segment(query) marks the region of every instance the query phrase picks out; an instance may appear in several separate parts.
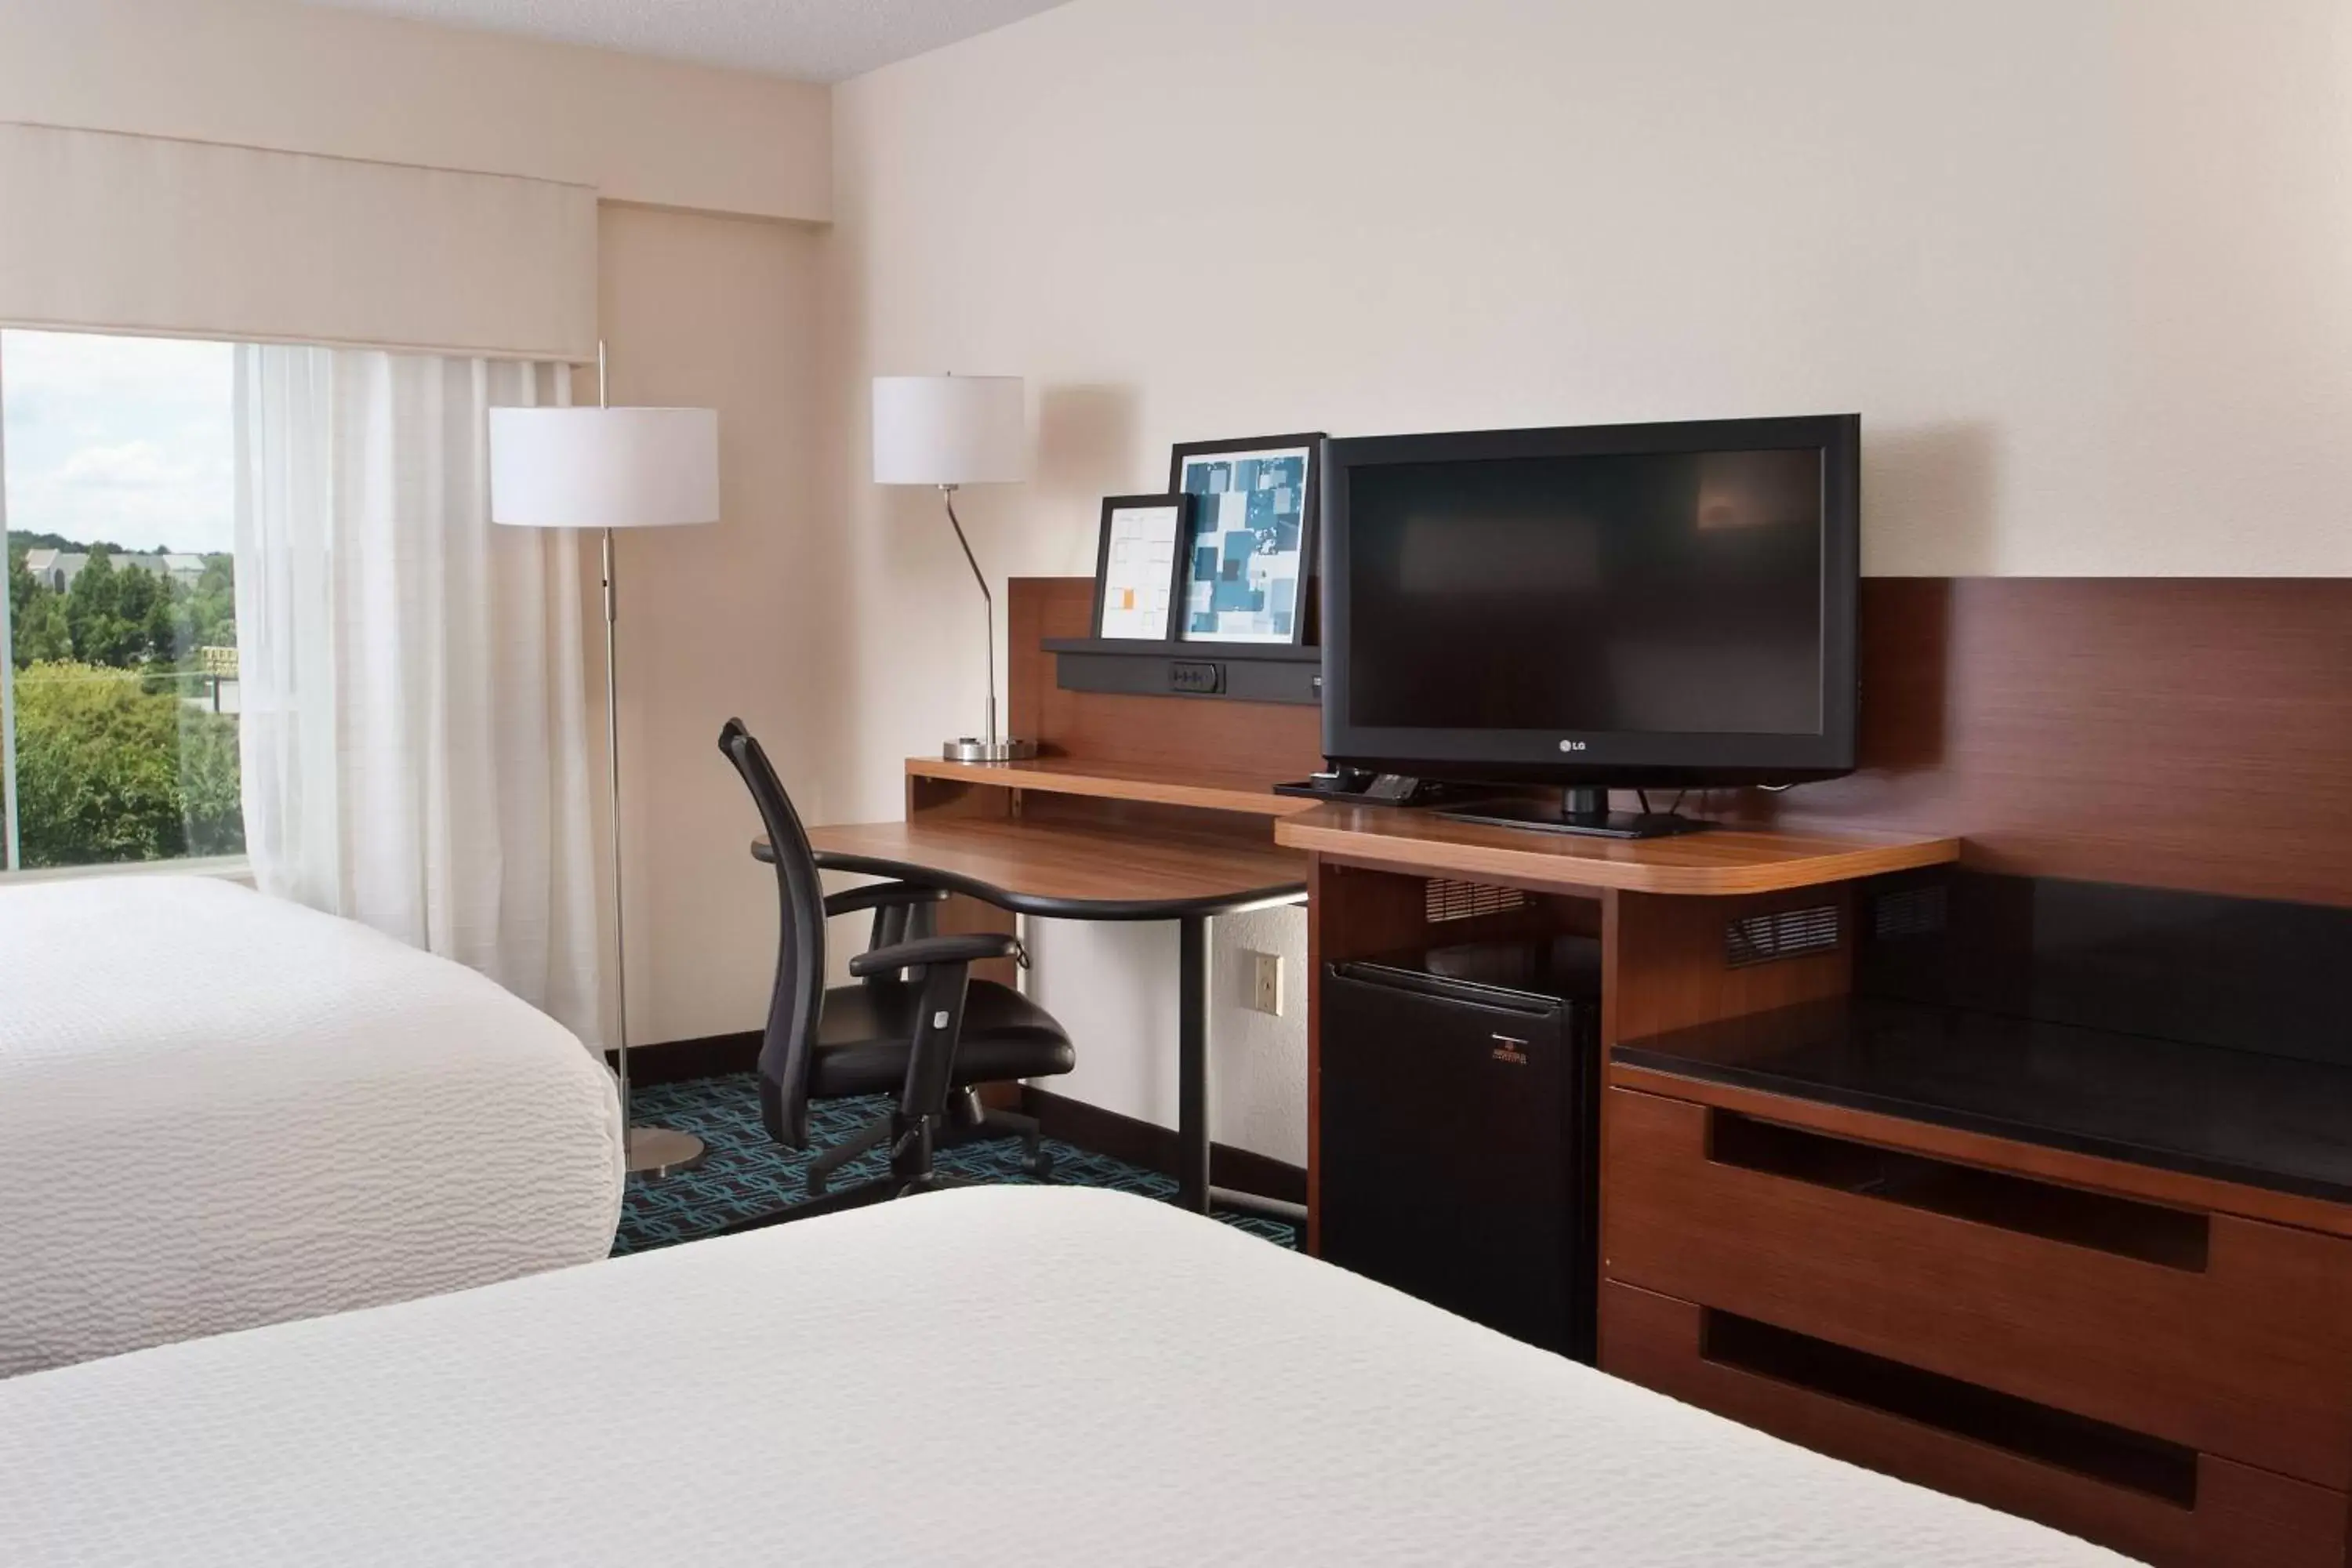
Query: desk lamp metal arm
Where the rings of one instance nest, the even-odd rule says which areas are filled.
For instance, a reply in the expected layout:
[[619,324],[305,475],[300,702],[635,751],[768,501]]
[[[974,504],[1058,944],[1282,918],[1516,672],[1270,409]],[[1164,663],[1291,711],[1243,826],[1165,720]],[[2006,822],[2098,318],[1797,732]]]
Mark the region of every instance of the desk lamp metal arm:
[[982,741],[992,747],[998,740],[996,683],[993,660],[994,641],[992,593],[970,545],[953,505],[954,485],[945,485],[940,488],[949,521],[977,584],[983,596],[986,630],[987,694]]
[[1000,739],[994,661],[993,595],[970,545],[953,505],[954,485],[940,485],[940,489],[951,528],[983,597],[985,609],[987,691],[982,734],[976,742],[971,740],[950,741],[942,750],[947,761],[999,762],[1027,758],[1036,754],[1034,742]]

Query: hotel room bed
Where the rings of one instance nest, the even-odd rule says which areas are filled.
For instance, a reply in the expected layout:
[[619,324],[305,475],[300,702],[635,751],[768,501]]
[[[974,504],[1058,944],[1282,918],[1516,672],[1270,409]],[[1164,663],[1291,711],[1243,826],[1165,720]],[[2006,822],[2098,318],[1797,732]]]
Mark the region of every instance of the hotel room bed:
[[620,1118],[610,1075],[570,1032],[476,973],[367,929],[216,879],[141,875],[0,889],[0,1376],[186,1338],[466,1288],[604,1256],[617,1220],[622,1184]]
[[1337,1269],[1144,1199],[1090,1190],[983,1188],[945,1194],[373,1310],[182,1344],[0,1384],[0,1563],[304,1565],[969,1563],[1034,1568],[1100,1563],[1590,1564],[1599,1568],[2091,1568],[2125,1560],[2042,1528],[1819,1457],[1497,1335]]

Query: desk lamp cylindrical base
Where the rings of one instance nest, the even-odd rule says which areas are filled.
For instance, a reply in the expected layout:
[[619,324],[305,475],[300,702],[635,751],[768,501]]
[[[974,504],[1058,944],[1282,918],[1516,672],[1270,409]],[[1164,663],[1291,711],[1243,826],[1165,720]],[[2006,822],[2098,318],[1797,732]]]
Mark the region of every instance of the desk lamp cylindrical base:
[[1026,740],[963,737],[947,742],[941,749],[946,761],[972,763],[1002,763],[1032,759],[1037,755],[1037,742]]

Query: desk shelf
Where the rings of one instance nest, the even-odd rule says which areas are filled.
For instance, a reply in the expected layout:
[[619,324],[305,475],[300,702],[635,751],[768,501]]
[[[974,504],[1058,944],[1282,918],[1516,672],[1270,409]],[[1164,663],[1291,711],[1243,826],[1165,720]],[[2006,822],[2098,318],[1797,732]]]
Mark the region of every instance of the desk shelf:
[[920,865],[935,881],[1008,910],[1047,917],[1100,920],[1170,920],[1190,915],[1219,915],[1296,901],[1304,894],[1305,857],[1267,845],[1250,845],[1227,837],[1162,828],[978,816],[925,817],[907,821],[821,826],[809,831],[813,847],[827,868],[888,877],[907,864]]
[[1240,813],[1267,817],[1286,817],[1314,810],[1319,802],[1272,794],[1276,778],[1204,768],[1175,771],[1087,759],[1049,757],[1007,763],[967,763],[916,756],[906,761],[907,777],[1003,789]]
[[1478,879],[1515,887],[1577,893],[1613,890],[1673,895],[1725,897],[1783,891],[1956,861],[1960,848],[1956,838],[1926,836],[1793,834],[1724,828],[1661,839],[1613,840],[1452,821],[1425,811],[1309,802],[1310,810],[1286,816],[1276,827],[1276,843],[1355,864],[1436,877]]

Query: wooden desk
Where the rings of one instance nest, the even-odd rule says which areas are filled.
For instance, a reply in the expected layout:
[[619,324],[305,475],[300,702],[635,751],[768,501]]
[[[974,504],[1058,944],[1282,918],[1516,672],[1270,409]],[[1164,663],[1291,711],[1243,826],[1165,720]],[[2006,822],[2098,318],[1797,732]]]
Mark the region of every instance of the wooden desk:
[[1296,901],[1304,896],[1307,864],[1304,854],[1175,831],[1096,826],[1076,822],[976,817],[919,818],[907,821],[819,827],[811,831],[811,841],[826,868],[898,878],[919,867],[923,879],[1018,913],[1048,918],[1104,921],[1151,921],[1215,916]]
[[[1211,1185],[1209,1112],[1211,977],[1207,922],[1214,917],[1299,901],[1307,894],[1307,856],[1272,844],[1266,826],[1280,811],[1315,805],[1271,795],[1267,784],[1239,773],[1171,773],[1168,770],[1057,759],[1016,764],[976,765],[919,758],[907,762],[908,816],[905,821],[817,826],[809,835],[822,868],[942,886],[1000,914],[1081,921],[1175,921],[1179,928],[1179,1204],[1203,1214],[1214,1204],[1304,1220],[1297,1205]],[[967,908],[953,917],[966,930],[990,921]],[[754,856],[769,858],[763,837],[753,842]]]

